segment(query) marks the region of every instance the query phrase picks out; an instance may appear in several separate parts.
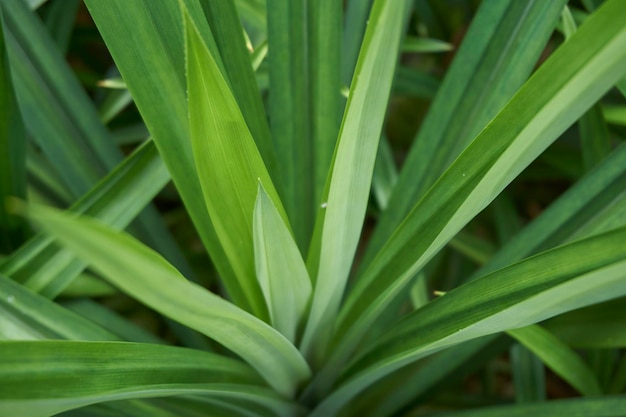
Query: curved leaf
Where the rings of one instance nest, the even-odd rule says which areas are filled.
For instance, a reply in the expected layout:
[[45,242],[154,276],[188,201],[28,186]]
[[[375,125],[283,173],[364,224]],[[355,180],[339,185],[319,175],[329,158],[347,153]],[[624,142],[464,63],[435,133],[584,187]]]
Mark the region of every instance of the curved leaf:
[[308,366],[294,346],[278,332],[260,320],[218,296],[187,280],[170,264],[159,255],[126,233],[117,232],[94,220],[87,218],[72,218],[54,210],[42,207],[30,207],[27,212],[51,235],[86,261],[109,281],[125,292],[164,315],[212,338],[239,355],[261,373],[271,386],[283,395],[291,395],[299,383],[308,378],[310,373]]
[[258,386],[263,383],[252,369],[238,361],[206,352],[167,346],[114,342],[37,341],[33,342],[0,342],[0,411],[1,415],[38,416],[49,415],[95,403],[114,400],[203,393],[210,396],[250,399],[256,397],[256,401],[269,403],[282,401],[273,393]]

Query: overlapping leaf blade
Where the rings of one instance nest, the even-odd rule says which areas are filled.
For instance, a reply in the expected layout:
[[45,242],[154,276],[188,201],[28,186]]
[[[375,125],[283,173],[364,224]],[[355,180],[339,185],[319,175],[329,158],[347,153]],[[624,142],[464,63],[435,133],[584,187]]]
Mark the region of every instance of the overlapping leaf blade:
[[27,341],[23,342],[0,342],[0,348],[3,353],[0,363],[0,412],[5,415],[36,416],[51,415],[67,410],[104,401],[174,395],[197,394],[238,397],[245,399],[257,394],[259,398],[271,403],[280,401],[275,394],[268,390],[260,388],[262,381],[251,368],[236,360],[201,351],[156,345],[113,342]]
[[271,386],[284,395],[291,395],[298,384],[308,378],[310,372],[306,363],[294,346],[280,334],[263,322],[218,296],[187,280],[170,264],[156,253],[126,233],[117,232],[94,220],[87,218],[73,218],[45,207],[30,207],[28,212],[45,230],[87,262],[116,286],[152,308],[177,321],[212,338],[242,357],[261,373]]
[[562,377],[580,392],[584,395],[590,396],[602,394],[602,390],[597,379],[589,367],[585,363],[582,358],[556,337],[542,327],[537,325],[533,325],[526,327],[517,329],[509,330],[508,334],[512,336],[536,355],[551,369],[558,375]]
[[[87,0],[86,4],[114,59],[156,144],[198,232],[214,263],[232,300],[238,305],[249,311],[251,307],[223,250],[207,212],[191,146],[186,89],[184,30],[179,3],[172,1],[162,2],[129,2],[125,0],[117,0],[104,2]],[[202,9],[196,0],[185,1],[186,6],[193,6],[203,16]],[[213,36],[204,21],[204,26],[209,32],[203,31],[203,40]],[[203,22],[195,13],[196,22]]]
[[320,239],[312,244],[311,269],[317,276],[311,310],[302,342],[302,350],[308,355],[315,349],[320,356],[328,338],[329,328],[334,321],[359,238],[369,196],[370,186],[384,115],[396,62],[405,12],[409,2],[403,1],[390,2],[377,1],[374,5],[346,107],[323,203],[316,226],[320,233],[313,239]]
[[626,247],[621,244],[626,238],[626,227],[618,230],[580,241],[543,253],[527,260],[503,269],[451,291],[408,316],[371,347],[368,352],[353,360],[339,387],[320,404],[312,415],[316,416],[336,412],[350,399],[368,385],[395,370],[446,347],[482,336],[535,323],[563,312],[626,294]]
[[[626,60],[626,51],[618,45],[626,39],[626,29],[615,16],[624,11],[625,4],[613,0],[600,10],[566,43],[544,64],[498,115],[453,164],[416,206],[362,275],[344,305],[337,332],[343,350],[349,351],[393,298],[408,284],[415,273],[458,231],[496,197],[503,188],[621,77]],[[337,358],[343,354],[336,350]]]
[[[125,228],[130,222],[163,187],[169,180],[169,175],[156,150],[152,141],[148,141],[138,149],[88,193],[70,208],[74,213],[85,213],[97,218],[117,229]],[[0,264],[0,272],[23,284],[27,287],[50,298],[57,296],[73,278],[85,268],[86,264],[71,253],[54,245],[49,237],[39,235],[32,239]]]
[[388,209],[383,214],[369,243],[365,260],[361,266],[363,270],[415,204],[469,143],[487,124],[513,95],[530,74],[551,33],[564,4],[564,0],[549,2],[538,0],[524,2],[492,0],[483,2],[470,28],[422,125],[400,173],[395,193],[392,194]]
[[0,115],[0,253],[8,253],[19,246],[25,237],[25,230],[23,221],[7,212],[6,199],[9,196],[24,198],[26,193],[26,135],[21,115],[17,103],[12,83],[10,66],[8,59],[4,30],[4,20],[1,5],[0,8],[0,107],[2,111]]
[[264,186],[286,224],[289,224],[271,179],[233,95],[214,60],[205,45],[185,9],[186,47],[189,113],[192,148],[208,213],[215,228],[217,236],[236,275],[238,283],[256,316],[265,319],[267,315],[267,309],[258,284],[255,279],[254,254],[252,234],[253,213],[259,181]]
[[[12,67],[13,79],[19,105],[30,135],[46,156],[71,194],[71,201],[62,202],[67,205],[87,192],[106,174],[121,162],[123,158],[112,137],[100,121],[96,109],[71,70],[43,25],[22,1],[3,0],[8,32],[7,44]],[[182,270],[191,275],[191,269],[154,208],[149,206],[141,214],[132,230],[164,254]]]
[[268,306],[272,325],[294,343],[298,327],[302,322],[310,300],[311,290],[311,284],[306,267],[296,243],[275,206],[261,185],[259,186],[254,215],[254,245],[256,273]]

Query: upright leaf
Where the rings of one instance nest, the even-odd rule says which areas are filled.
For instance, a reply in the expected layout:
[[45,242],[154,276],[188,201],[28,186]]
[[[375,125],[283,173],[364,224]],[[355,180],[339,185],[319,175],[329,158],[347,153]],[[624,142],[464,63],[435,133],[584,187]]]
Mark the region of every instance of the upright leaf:
[[13,86],[5,39],[5,28],[2,7],[0,4],[0,107],[2,111],[0,115],[0,253],[9,253],[19,246],[25,238],[25,226],[22,220],[8,213],[6,209],[6,197],[11,196],[24,198],[26,191],[26,135],[21,115],[17,103]]
[[318,222],[321,228],[319,259],[314,253],[313,262],[318,264],[312,305],[301,347],[308,356],[314,351],[321,354],[337,312],[359,239],[369,195],[372,175],[387,102],[396,63],[405,13],[409,3],[403,0],[390,2],[378,0],[373,7],[343,119],[328,185]]
[[268,170],[273,178],[279,178],[276,163],[276,154],[270,133],[266,115],[251,63],[250,51],[246,48],[244,33],[234,0],[217,1],[207,0],[199,0],[212,32],[225,69],[224,77],[228,80],[233,94],[236,99],[250,131],[254,138]]
[[[237,282],[256,316],[265,319],[267,315],[267,307],[255,277],[254,254],[252,234],[253,213],[259,181],[263,184],[287,224],[288,220],[282,208],[276,191],[253,139],[232,93],[210,53],[198,33],[185,7],[183,11],[185,24],[189,113],[192,147],[207,210],[226,255],[237,278]],[[231,287],[235,283],[226,283]]]
[[254,243],[256,274],[264,294],[269,310],[272,325],[291,341],[295,341],[297,328],[302,322],[307,309],[311,292],[311,284],[306,267],[299,250],[288,228],[278,210],[260,183],[254,213]]
[[308,86],[307,55],[307,11],[306,2],[302,0],[267,0],[268,53],[270,85],[269,96],[269,117],[277,156],[285,208],[292,222],[296,239],[300,247],[305,248],[313,228],[314,203],[313,196],[313,166],[312,159],[313,149],[311,136],[310,99]]
[[225,284],[229,295],[237,305],[251,312],[251,307],[237,281],[236,276],[216,235],[215,229],[208,216],[197,171],[191,146],[186,91],[184,30],[179,4],[173,1],[159,2],[129,2],[125,0],[113,0],[104,2],[97,0],[87,0],[85,3],[102,35],[117,66],[124,79],[168,169],[202,241]]
[[314,179],[313,190],[313,201],[314,207],[320,204],[328,175],[340,125],[343,100],[340,93],[341,85],[341,58],[342,54],[341,45],[338,41],[342,35],[342,2],[334,0],[308,1],[308,59],[311,108],[311,133],[313,168],[312,175]]

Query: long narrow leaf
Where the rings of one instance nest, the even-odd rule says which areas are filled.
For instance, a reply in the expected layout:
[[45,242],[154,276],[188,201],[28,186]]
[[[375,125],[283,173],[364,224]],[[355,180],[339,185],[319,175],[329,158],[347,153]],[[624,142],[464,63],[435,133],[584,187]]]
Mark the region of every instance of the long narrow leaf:
[[10,253],[21,244],[25,236],[25,225],[20,219],[8,213],[6,209],[6,197],[11,196],[24,198],[26,193],[26,136],[21,115],[17,103],[13,87],[10,66],[6,49],[4,30],[4,20],[1,5],[0,8],[0,107],[2,111],[0,115],[0,253]]
[[[616,16],[626,11],[626,3],[619,1],[610,1],[589,19],[572,38],[553,54],[488,126],[453,164],[416,206],[360,278],[344,305],[336,333],[347,354],[398,292],[407,285],[418,270],[471,219],[499,194],[502,189],[621,77],[626,60],[626,50],[620,46],[626,38],[626,28]],[[341,356],[340,350],[334,350],[337,357]]]
[[[169,181],[169,175],[158,154],[152,141],[148,141],[130,156],[86,195],[71,207],[72,212],[85,213],[97,218],[117,229],[123,229]],[[54,245],[49,237],[39,235],[32,239],[4,261],[0,266],[0,272],[47,297],[52,298],[59,294],[86,266],[84,262],[75,258],[73,254]]]
[[269,126],[251,63],[251,58],[245,44],[244,34],[234,0],[217,1],[207,0],[199,0],[204,11],[222,59],[225,71],[224,76],[229,82],[232,92],[238,104],[271,176],[277,178],[276,154],[270,133]]
[[588,399],[570,399],[550,401],[545,403],[520,405],[499,406],[459,412],[443,413],[439,414],[440,417],[523,417],[531,415],[558,417],[620,417],[624,415],[623,411],[626,406],[626,396],[614,396]]
[[261,185],[259,186],[254,215],[254,243],[256,274],[264,294],[269,309],[271,321],[274,327],[287,337],[290,341],[295,342],[296,332],[306,313],[311,293],[311,283],[306,267],[296,243],[293,238],[275,206]]
[[626,294],[626,247],[622,244],[626,236],[626,227],[618,230],[577,242],[546,252],[455,289],[411,314],[375,343],[368,351],[353,360],[339,387],[321,403],[312,415],[316,417],[336,412],[351,398],[370,384],[393,371],[446,347],[479,337],[532,324],[570,310]]
[[405,13],[408,2],[404,1],[389,2],[381,0],[375,2],[352,84],[335,152],[327,193],[318,222],[322,229],[320,242],[319,265],[311,310],[301,347],[307,356],[315,349],[319,355],[328,338],[330,328],[335,318],[357,246],[368,200],[372,175],[384,116],[384,109],[388,100],[397,57]]
[[173,1],[159,2],[129,2],[125,0],[100,1],[87,0],[85,2],[113,57],[157,146],[198,232],[226,286],[228,293],[236,304],[250,311],[250,306],[237,282],[235,274],[221,246],[209,217],[202,195],[202,191],[191,147],[186,91],[184,47],[184,31],[179,4]]
[[601,394],[602,390],[597,379],[591,370],[585,363],[580,356],[568,347],[556,337],[542,327],[535,325],[517,329],[509,330],[507,333],[513,337],[529,349],[536,355],[551,369],[558,375],[562,377],[581,393],[588,396],[597,395]]
[[207,210],[226,255],[237,277],[237,282],[256,316],[265,319],[267,315],[267,307],[255,277],[254,254],[252,234],[253,213],[259,181],[264,186],[287,225],[288,220],[266,168],[233,95],[209,51],[200,37],[186,9],[183,10],[185,22],[189,113],[192,147]]
[[[257,386],[263,383],[251,368],[235,360],[209,353],[167,346],[113,342],[38,341],[34,342],[0,342],[0,348],[3,354],[0,360],[0,412],[4,415],[37,416],[51,415],[67,410],[104,401],[172,395],[195,394],[202,392],[206,395],[231,395],[245,399],[261,391]],[[278,400],[272,392],[265,389],[264,394],[269,402]]]
[[118,337],[93,323],[45,298],[24,288],[3,275],[0,275],[0,311],[2,311],[2,319],[0,323],[0,339],[5,340],[48,339],[99,340],[118,340]]
[[308,1],[308,20],[307,24],[309,29],[308,48],[309,77],[311,108],[311,141],[312,145],[314,189],[313,196],[313,206],[320,204],[323,194],[340,126],[343,100],[340,94],[341,84],[341,59],[342,53],[341,46],[338,40],[342,35],[342,2],[333,0]]
[[[7,39],[17,97],[29,133],[51,162],[72,194],[73,200],[81,197],[87,192],[106,174],[121,162],[123,158],[112,137],[100,121],[96,109],[43,25],[22,1],[2,0],[6,16],[7,29],[10,34]],[[193,272],[155,209],[149,205],[141,214],[132,230],[161,252],[179,268],[191,276]]]
[[239,355],[260,372],[270,385],[283,395],[291,395],[299,383],[308,378],[310,372],[306,363],[295,347],[280,334],[263,322],[218,296],[187,280],[172,266],[159,255],[126,233],[117,232],[92,219],[86,218],[72,218],[53,210],[42,207],[29,207],[29,213],[44,229],[86,261],[117,287],[159,312],[179,322],[212,338]]
[[278,165],[281,175],[284,206],[291,220],[296,240],[300,247],[306,247],[312,230],[314,217],[312,148],[311,138],[310,101],[308,85],[307,56],[307,2],[299,0],[267,0],[268,46],[269,75],[270,79],[269,102],[269,114],[272,132],[278,159]]
[[530,74],[551,33],[564,4],[565,0],[551,1],[534,0],[521,2],[513,0],[490,0],[483,2],[473,22],[437,95],[405,161],[389,205],[389,209],[384,212],[368,245],[365,261],[361,266],[362,271],[414,205],[468,144],[487,124],[513,95]]

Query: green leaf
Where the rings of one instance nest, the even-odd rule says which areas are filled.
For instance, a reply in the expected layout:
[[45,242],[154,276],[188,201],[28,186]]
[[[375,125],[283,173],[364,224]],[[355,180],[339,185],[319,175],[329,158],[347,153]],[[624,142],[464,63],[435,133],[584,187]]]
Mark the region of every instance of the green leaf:
[[604,118],[609,123],[617,125],[626,126],[626,106],[603,106],[602,110]]
[[[85,194],[106,174],[121,162],[123,158],[112,137],[100,121],[97,111],[81,85],[40,20],[26,6],[23,1],[2,0],[8,32],[8,48],[18,101],[29,133],[59,174],[74,200]],[[189,275],[193,273],[155,208],[148,206],[139,217],[134,231]]]
[[[184,45],[184,31],[179,4],[173,1],[159,2],[130,2],[123,0],[100,1],[86,0],[85,4],[99,29],[119,70],[123,77],[167,167],[204,245],[207,249],[220,275],[227,284],[236,282],[235,275],[221,246],[207,213],[191,147],[186,93]],[[226,288],[235,303],[249,310],[249,306],[240,288],[230,285]]]
[[341,78],[344,85],[350,85],[358,58],[371,9],[374,0],[347,0],[345,14],[345,29],[343,33],[342,62],[341,60]]
[[568,345],[577,348],[593,348],[597,349],[620,348],[626,347],[626,335],[622,330],[626,324],[626,316],[615,313],[626,308],[626,299],[618,299],[570,312],[551,319],[544,323],[545,327]]
[[308,88],[307,53],[307,20],[306,1],[267,0],[268,48],[269,75],[270,87],[268,101],[269,118],[280,170],[283,193],[282,198],[293,227],[296,240],[301,248],[305,248],[313,228],[314,209],[313,190],[312,137],[311,133],[312,123],[309,117],[311,109],[310,92]]
[[603,393],[596,377],[580,356],[547,330],[542,327],[535,325],[526,327],[517,329],[509,330],[507,333],[517,340],[536,355],[553,371],[560,376],[575,388],[582,394],[588,396],[599,395]]
[[106,279],[125,292],[162,314],[210,337],[242,357],[264,377],[273,388],[283,395],[291,395],[298,384],[308,378],[310,372],[306,363],[294,346],[280,334],[263,322],[218,296],[187,280],[172,266],[158,254],[127,234],[115,231],[92,219],[86,218],[73,218],[51,209],[40,207],[30,207],[27,213],[49,233],[87,262]]
[[[95,217],[117,229],[123,229],[169,181],[169,175],[158,154],[151,140],[139,148],[86,195],[72,206],[71,210],[76,213],[85,213]],[[49,298],[54,298],[87,266],[84,262],[76,259],[73,254],[54,245],[49,237],[39,235],[32,239],[4,261],[0,266],[0,272]]]
[[443,417],[523,417],[531,415],[557,417],[621,417],[626,406],[626,396],[606,396],[601,398],[583,399],[570,399],[550,401],[542,403],[519,405],[521,404],[490,407],[458,412],[442,413],[437,416]]
[[443,41],[437,39],[423,38],[417,37],[407,36],[402,44],[402,52],[417,53],[440,52],[445,52],[453,50],[453,45]]
[[306,312],[311,292],[311,283],[305,264],[294,240],[276,207],[260,183],[254,213],[254,243],[256,274],[269,309],[272,326],[294,343],[299,325],[302,321]]
[[[342,35],[342,23],[343,17],[342,2],[333,0],[308,1],[308,49],[309,83],[311,106],[311,142],[312,148],[314,188],[313,192],[312,207],[316,207],[321,203],[341,122],[341,115],[344,103],[340,93],[341,85],[341,65],[342,53],[341,46],[338,41]],[[311,216],[317,210],[311,210]]]
[[337,312],[359,239],[367,205],[376,155],[384,117],[384,111],[389,97],[405,13],[409,3],[405,1],[389,2],[378,0],[374,5],[357,65],[340,132],[327,189],[318,222],[321,232],[319,236],[321,243],[318,262],[316,253],[313,257],[317,276],[311,310],[301,345],[302,351],[308,356],[314,351],[321,354]]
[[234,0],[217,1],[207,0],[199,0],[214,37],[224,68],[223,76],[227,80],[249,129],[256,143],[265,164],[272,178],[277,178],[280,173],[277,168],[276,154],[270,133],[269,125],[252,66],[250,53],[246,47],[244,32]]
[[610,230],[610,227],[603,227],[602,220],[623,217],[619,215],[625,202],[626,194],[624,190],[626,186],[626,144],[616,149],[596,167],[547,208],[541,215],[504,245],[487,263],[469,278],[474,279],[531,255],[577,238],[581,238],[605,230]]
[[339,385],[318,407],[312,415],[316,417],[336,412],[348,401],[373,382],[401,367],[444,348],[496,332],[518,328],[541,321],[564,312],[626,294],[626,247],[621,244],[626,238],[626,227],[618,230],[580,241],[546,252],[456,288],[409,315],[380,338],[363,353],[352,360]]
[[26,135],[21,115],[17,103],[13,86],[5,39],[5,28],[2,8],[0,4],[0,107],[2,111],[0,115],[0,253],[10,253],[22,243],[26,236],[26,229],[22,220],[7,212],[6,198],[10,196],[24,198],[26,194]]
[[0,412],[4,415],[35,416],[49,415],[95,403],[114,400],[203,393],[210,396],[232,396],[250,400],[256,396],[270,403],[280,401],[271,391],[258,387],[262,382],[251,368],[236,360],[205,352],[167,346],[113,342],[30,341],[20,342],[0,342],[0,350],[4,353],[0,359]]
[[534,159],[570,125],[609,89],[622,75],[626,59],[626,50],[618,45],[626,39],[626,27],[614,17],[626,11],[626,5],[618,1],[610,1],[588,20],[573,37],[554,53],[444,174],[416,206],[380,252],[364,271],[344,304],[336,331],[337,338],[342,347],[333,351],[335,356],[347,355],[389,303],[411,280],[414,275],[464,226],[485,207]]
[[564,0],[550,1],[534,0],[521,2],[513,0],[489,0],[483,2],[468,31],[417,135],[413,145],[404,163],[396,186],[389,203],[389,207],[380,218],[360,267],[362,272],[416,203],[456,158],[514,94],[531,73],[552,32],[555,23],[564,4]]
[[32,292],[3,275],[0,275],[0,311],[3,317],[0,321],[0,339],[4,340],[47,339],[104,340],[118,340],[118,337],[86,319],[37,294]]
[[[190,18],[185,8],[183,12],[185,20],[189,114],[192,147],[207,210],[226,255],[237,278],[237,282],[256,316],[265,319],[268,313],[259,285],[255,278],[254,252],[252,233],[253,213],[259,181],[263,184],[287,225],[288,221],[272,182],[236,102],[224,78]],[[229,288],[235,284],[226,282]]]
[[516,343],[510,348],[510,357],[514,387],[516,403],[523,403],[542,402],[546,400],[546,386],[544,365],[540,359],[522,344]]

